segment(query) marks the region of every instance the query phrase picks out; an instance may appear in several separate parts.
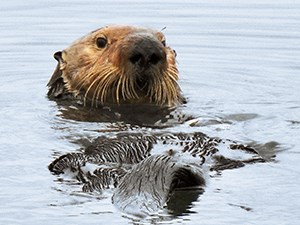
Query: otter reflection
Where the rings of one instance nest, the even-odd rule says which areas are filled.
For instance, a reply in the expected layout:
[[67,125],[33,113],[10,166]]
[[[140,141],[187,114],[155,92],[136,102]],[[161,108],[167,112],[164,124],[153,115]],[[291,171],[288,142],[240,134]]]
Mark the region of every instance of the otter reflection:
[[[113,138],[109,138],[105,136],[100,136],[89,146],[82,152],[67,153],[54,160],[49,166],[50,171],[56,174],[60,174],[66,171],[72,171],[74,175],[83,185],[83,191],[87,192],[94,191],[102,191],[109,188],[114,188],[113,203],[123,211],[140,216],[145,216],[150,214],[165,206],[176,189],[189,188],[202,189],[205,185],[205,170],[216,170],[216,171],[241,167],[248,163],[264,162],[270,159],[261,157],[258,152],[249,146],[238,144],[229,140],[222,140],[218,138],[211,138],[201,132],[189,134],[181,133],[159,133],[153,134],[131,133],[122,133],[118,134]],[[237,156],[229,158],[226,154]],[[94,169],[90,170],[92,164]]]

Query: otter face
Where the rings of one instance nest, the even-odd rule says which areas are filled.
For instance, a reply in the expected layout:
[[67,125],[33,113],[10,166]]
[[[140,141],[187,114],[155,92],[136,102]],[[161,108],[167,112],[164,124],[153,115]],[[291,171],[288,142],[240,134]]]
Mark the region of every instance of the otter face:
[[178,72],[175,59],[176,55],[175,51],[166,45],[166,41],[164,36],[161,32],[150,29],[140,27],[124,26],[108,26],[92,32],[86,36],[76,41],[72,45],[61,52],[57,52],[54,56],[58,61],[58,65],[48,85],[49,89],[48,95],[51,97],[60,97],[64,95],[72,96],[82,99],[86,102],[90,102],[94,106],[107,104],[142,103],[147,104],[152,103],[159,105],[173,106],[182,103],[183,99],[177,82],[178,78]]

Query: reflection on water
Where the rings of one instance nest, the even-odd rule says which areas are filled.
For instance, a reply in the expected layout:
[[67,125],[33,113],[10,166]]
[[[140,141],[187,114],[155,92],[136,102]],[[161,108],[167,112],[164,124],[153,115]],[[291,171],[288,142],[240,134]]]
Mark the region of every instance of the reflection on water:
[[[46,2],[13,0],[1,3],[0,26],[1,30],[0,41],[0,97],[0,134],[1,165],[0,224],[98,224],[110,220],[112,224],[167,223],[197,224],[200,220],[202,224],[242,224],[246,221],[255,224],[296,224],[300,220],[298,211],[300,207],[299,178],[299,120],[300,116],[299,75],[300,41],[299,18],[300,4],[295,1],[271,1],[267,0],[246,2],[232,0],[224,2],[214,1],[122,1],[118,2],[89,0],[85,1],[75,0],[71,3],[67,0]],[[172,210],[163,212],[144,221],[124,217],[112,206],[109,192],[102,198],[94,195],[86,197],[73,193],[80,193],[80,185],[54,181],[56,177],[49,173],[47,166],[54,156],[80,149],[100,134],[113,135],[121,131],[129,132],[152,131],[193,132],[198,131],[214,136],[252,144],[267,158],[273,159],[276,154],[275,162],[251,165],[235,170],[225,171],[210,178],[204,193],[190,192],[187,196],[179,194],[169,206]],[[105,109],[93,110],[58,104],[46,98],[46,85],[56,65],[53,53],[66,47],[74,40],[90,31],[107,24],[124,23],[149,26],[156,29],[167,27],[164,31],[168,43],[177,51],[180,74],[180,86],[189,103],[175,110],[192,117],[179,123],[173,123],[163,126],[165,115],[169,114],[169,110],[145,111],[152,116],[136,113]]]
[[203,189],[200,189],[196,190],[176,190],[172,195],[168,203],[167,202],[167,207],[169,211],[169,213],[175,217],[179,217],[183,215],[187,215],[191,213],[196,213],[193,208],[193,202],[195,202],[200,196],[204,191]]
[[135,126],[157,127],[161,126],[163,127],[175,125],[171,123],[179,124],[187,120],[192,119],[192,117],[187,117],[179,112],[177,112],[175,107],[173,108],[163,107],[151,105],[134,105],[112,106],[108,106],[96,108],[84,107],[85,106],[65,104],[59,106],[60,117],[64,119],[85,122],[89,122],[112,123],[121,122]]
[[[137,130],[142,136],[149,136],[155,139],[153,143],[149,140],[143,139],[143,146],[152,143],[147,149],[151,148],[151,156],[153,151],[157,152],[157,150],[153,150],[154,146],[159,140],[154,138],[159,138],[160,134],[153,130],[154,126],[152,124],[150,129],[146,131],[142,129],[149,128],[141,123],[137,124],[135,119],[134,126],[134,131],[132,128],[129,121],[124,121],[124,118],[128,119],[128,112],[134,112],[134,118],[140,118],[144,121],[148,116],[152,118],[151,111],[137,111],[140,109],[145,109],[145,107],[137,108],[138,106],[127,109],[124,107],[105,107],[104,109],[109,111],[113,115],[119,114],[118,120],[122,122],[117,130],[113,130],[106,129],[101,136],[89,146],[84,144],[86,141],[83,139],[78,139],[76,143],[82,146],[88,146],[83,151],[77,152],[72,151],[71,154],[61,155],[49,165],[49,170],[56,174],[62,174],[65,168],[70,168],[72,173],[69,174],[71,179],[77,179],[84,184],[83,190],[97,190],[99,185],[101,186],[102,179],[97,176],[92,177],[89,172],[86,174],[82,168],[92,159],[92,163],[98,164],[102,167],[113,169],[116,163],[120,164],[117,168],[122,170],[122,174],[131,174],[135,173],[135,170],[128,172],[129,166],[127,163],[129,163],[128,159],[123,159],[124,155],[122,149],[132,152],[130,148],[132,146],[136,146],[133,148],[139,148],[141,153],[144,151],[143,147],[139,146],[137,139],[134,139]],[[210,170],[219,172],[221,170],[238,168],[250,163],[261,162],[272,162],[276,152],[276,149],[280,144],[273,141],[265,144],[261,144],[253,142],[247,146],[239,144],[240,143],[230,140],[224,140],[216,139],[216,143],[222,143],[220,146],[216,145],[214,149],[219,149],[221,155],[216,155],[209,157],[210,147],[204,147],[210,143],[200,144],[198,147],[190,147],[202,142],[200,137],[198,137],[200,142],[192,142],[186,146],[191,155],[196,155],[198,148],[205,149],[207,159],[203,161],[205,166],[206,164],[210,165]],[[148,215],[148,207],[153,211],[149,202],[144,209],[144,201],[141,201],[144,195],[140,194],[138,200],[135,197],[131,188],[119,191],[118,196],[117,204],[115,200],[112,201],[123,210],[138,217],[142,218]],[[175,217],[190,213],[191,204],[198,199],[200,193],[178,190],[171,196],[166,208],[169,214],[168,219],[171,216]],[[94,118],[96,121],[101,123],[106,122],[113,122],[117,129],[118,125],[117,120],[111,117],[107,117],[103,122],[103,109],[91,109],[83,108],[80,110],[75,107],[71,107],[67,110],[74,109],[80,112],[85,110],[89,112],[93,111]],[[256,118],[256,114],[248,114],[244,115],[240,114],[236,114],[226,117],[229,118],[234,119],[239,122],[246,121]],[[187,139],[182,140],[182,133],[180,138],[183,152],[186,152],[185,143],[189,142],[189,140],[194,140],[194,134],[189,132]],[[114,163],[105,163],[106,160],[102,159],[107,157],[103,146],[104,146],[114,152],[113,156],[109,156],[108,162],[116,162]],[[160,150],[159,154],[162,154],[169,147],[175,148],[178,143],[171,146],[165,146]],[[115,132],[118,134],[113,140],[106,135],[111,132]],[[163,191],[159,190],[160,184],[157,184],[157,189],[154,193],[157,195],[162,195]],[[155,196],[152,192],[145,188],[152,185],[150,184],[143,186],[147,191],[145,191],[146,194]],[[179,128],[180,123],[178,123],[177,126],[173,124],[172,130],[180,130]],[[171,137],[172,143],[176,141],[176,133],[172,133],[175,135]],[[225,152],[220,149],[223,145],[227,145]],[[151,197],[145,198],[145,201],[153,202]],[[120,199],[127,202],[123,207]],[[150,181],[157,179],[148,175]],[[246,152],[256,156],[241,156],[243,155],[247,155]],[[211,164],[205,161],[211,161],[210,157],[215,162]],[[127,196],[131,196],[134,200],[127,200]],[[94,171],[94,170],[101,167],[95,167],[88,171]],[[170,176],[166,169],[165,171],[165,176]],[[65,136],[72,141],[73,143],[73,137]],[[141,187],[142,179],[138,179],[139,184]],[[124,123],[129,123],[129,126],[123,126]],[[139,154],[135,152],[131,157],[135,154],[138,158]],[[83,122],[89,122],[90,118],[87,117],[88,121],[80,121]],[[125,198],[121,193],[127,193]],[[141,209],[135,207],[140,204]],[[193,124],[192,128],[196,128],[195,124]],[[116,161],[114,158],[119,154]],[[169,131],[167,135],[172,135]],[[165,137],[162,142],[166,142]],[[159,163],[155,163],[157,168]],[[70,185],[70,180],[66,182]],[[121,183],[124,181],[121,177]],[[149,169],[144,168],[147,172]],[[76,114],[73,114],[74,118],[75,118]],[[158,117],[160,121],[162,117]],[[140,143],[142,139],[138,139]],[[180,182],[184,182],[179,178]],[[141,188],[137,188],[136,192]],[[126,164],[125,167],[121,164]],[[133,206],[132,202],[136,203]],[[99,158],[103,160],[98,161]],[[127,186],[123,184],[122,187]],[[80,117],[81,120],[84,117]],[[156,121],[155,119],[152,123]]]

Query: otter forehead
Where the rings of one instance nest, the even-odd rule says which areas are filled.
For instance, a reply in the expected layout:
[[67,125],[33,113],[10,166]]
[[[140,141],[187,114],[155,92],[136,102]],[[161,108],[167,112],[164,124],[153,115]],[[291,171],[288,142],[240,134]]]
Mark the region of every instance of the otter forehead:
[[95,30],[78,40],[73,43],[70,47],[70,48],[79,44],[94,43],[97,38],[101,37],[105,37],[108,41],[109,44],[113,44],[113,43],[118,41],[119,40],[123,40],[128,38],[141,37],[155,39],[159,41],[165,41],[165,37],[163,33],[159,31],[149,28],[135,26],[121,25],[112,25],[110,26],[106,26],[102,28]]
[[113,35],[114,36],[125,37],[129,35],[140,35],[155,36],[159,38],[165,35],[162,34],[162,33],[153,29],[149,28],[134,26],[130,26],[126,25],[122,26],[118,25],[113,25],[111,26],[107,26],[99,29],[95,31],[91,32],[91,34],[96,34],[94,35],[103,34],[109,36]]

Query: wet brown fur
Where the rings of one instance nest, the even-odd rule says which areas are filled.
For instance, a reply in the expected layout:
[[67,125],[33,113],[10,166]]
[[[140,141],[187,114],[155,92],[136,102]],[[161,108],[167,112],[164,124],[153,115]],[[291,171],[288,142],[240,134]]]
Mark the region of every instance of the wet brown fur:
[[[72,45],[61,52],[57,52],[54,56],[58,62],[57,67],[53,75],[48,84],[49,89],[48,96],[54,98],[66,97],[67,96],[83,100],[85,104],[88,102],[93,106],[109,104],[152,104],[168,106],[172,106],[180,104],[184,101],[178,83],[178,72],[176,64],[176,52],[169,47],[165,45],[165,37],[161,32],[146,28],[129,26],[108,26],[94,31],[73,43]],[[137,44],[141,39],[149,39],[152,45],[148,48],[156,48],[163,52],[166,57],[155,65],[151,65],[144,70],[142,70],[129,62],[129,53],[133,51]],[[107,40],[106,46],[100,49],[97,45],[97,39],[102,37]],[[142,86],[137,82],[142,77],[143,81]]]

